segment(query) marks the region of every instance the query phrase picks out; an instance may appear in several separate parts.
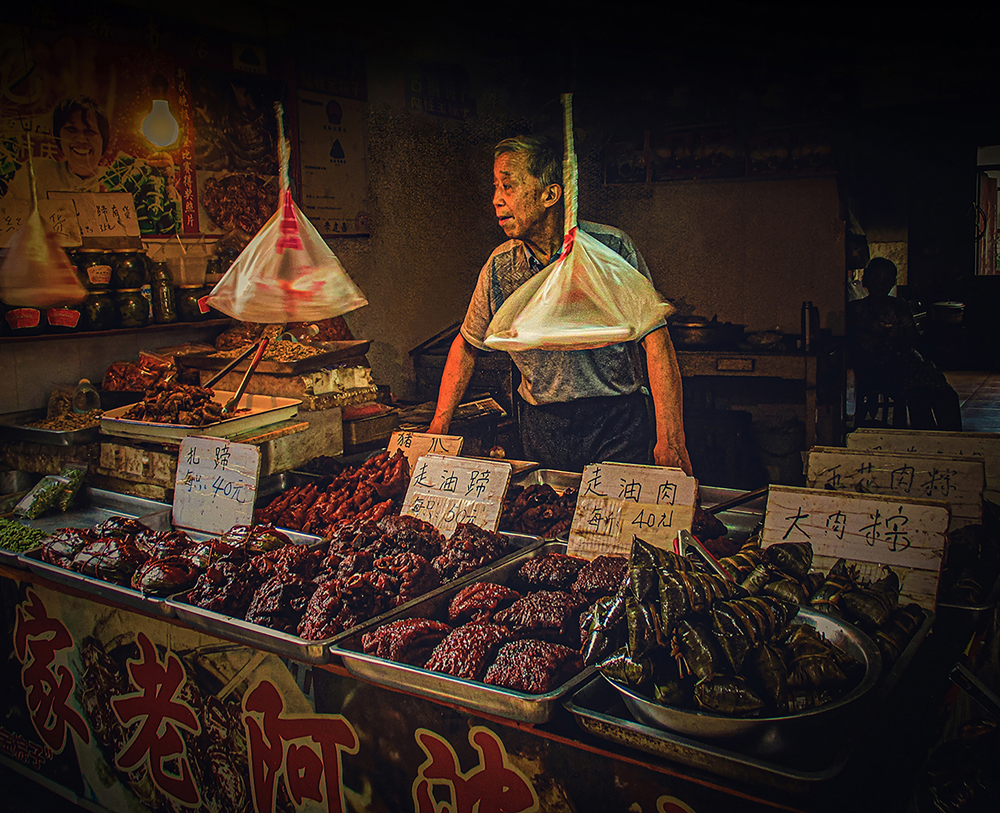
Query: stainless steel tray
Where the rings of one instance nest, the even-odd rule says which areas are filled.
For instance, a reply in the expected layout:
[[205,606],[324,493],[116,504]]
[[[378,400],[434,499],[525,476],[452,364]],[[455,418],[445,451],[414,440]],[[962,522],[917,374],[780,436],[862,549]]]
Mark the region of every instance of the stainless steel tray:
[[[247,411],[214,423],[198,426],[130,420],[123,417],[131,405],[104,412],[99,429],[102,434],[158,442],[171,442],[180,443],[185,437],[197,435],[226,438],[251,430],[281,422],[297,416],[300,400],[260,394],[245,394],[241,400],[240,408]],[[217,389],[212,396],[214,401],[224,404],[235,394]]]
[[773,753],[757,748],[751,743],[711,743],[669,732],[636,721],[619,694],[604,677],[598,676],[562,703],[574,717],[581,728],[603,739],[725,778],[796,793],[812,790],[838,775],[865,735],[863,722],[871,719],[909,665],[933,624],[934,614],[925,611],[925,620],[895,663],[889,668],[858,710],[860,724],[842,729],[837,737],[805,736],[795,749]]
[[16,412],[0,415],[0,439],[11,441],[21,441],[60,446],[78,445],[96,442],[100,431],[97,425],[91,427],[69,431],[61,431],[27,426],[27,424],[46,418],[47,412],[43,409]]
[[555,708],[568,693],[593,675],[593,667],[588,667],[552,691],[544,694],[528,694],[456,677],[366,654],[362,651],[361,638],[363,634],[391,621],[417,617],[439,619],[447,617],[447,609],[452,597],[463,587],[477,580],[503,584],[511,580],[523,563],[531,558],[553,552],[566,552],[565,542],[548,541],[513,558],[449,585],[363,625],[336,643],[332,648],[333,653],[341,657],[346,668],[355,676],[373,683],[451,704],[457,704],[467,709],[527,723],[542,723],[549,720]]
[[[331,657],[331,645],[350,636],[358,630],[416,602],[421,598],[325,639],[311,640],[285,633],[235,617],[207,610],[188,603],[188,592],[169,597],[168,602],[177,618],[196,629],[296,660],[320,664],[327,663]],[[531,550],[542,544],[541,538],[512,534],[505,534],[518,549],[497,561],[501,563],[515,559],[524,550]],[[448,584],[463,585],[487,569],[480,569]]]
[[173,611],[166,599],[147,596],[136,590],[55,566],[41,560],[38,549],[20,555],[20,559],[31,572],[60,584],[89,593],[99,598],[126,606],[155,616],[168,617],[173,616]]
[[583,474],[551,469],[543,469],[539,468],[514,476],[510,484],[525,487],[532,485],[549,485],[560,495],[572,488],[579,488]]

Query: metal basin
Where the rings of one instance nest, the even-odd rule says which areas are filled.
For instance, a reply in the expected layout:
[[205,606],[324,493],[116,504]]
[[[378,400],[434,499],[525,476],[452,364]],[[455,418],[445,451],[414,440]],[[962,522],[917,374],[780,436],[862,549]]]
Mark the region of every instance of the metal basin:
[[869,637],[851,624],[801,606],[792,623],[806,623],[821,632],[828,641],[862,664],[864,668],[863,677],[854,689],[828,704],[796,714],[767,717],[739,718],[664,705],[604,676],[620,693],[625,704],[636,719],[649,725],[697,739],[720,740],[755,739],[761,751],[785,750],[799,736],[820,737],[824,729],[838,727],[854,717],[860,702],[876,684],[881,674],[881,657],[877,647]]

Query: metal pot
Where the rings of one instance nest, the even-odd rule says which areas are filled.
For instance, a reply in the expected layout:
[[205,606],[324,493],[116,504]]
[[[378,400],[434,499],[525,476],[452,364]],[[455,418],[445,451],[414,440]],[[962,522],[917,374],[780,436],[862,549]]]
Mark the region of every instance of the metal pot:
[[669,334],[675,347],[704,349],[725,347],[735,345],[743,335],[746,326],[727,322],[723,323],[718,321],[716,316],[709,320],[699,317],[684,317],[668,321]]

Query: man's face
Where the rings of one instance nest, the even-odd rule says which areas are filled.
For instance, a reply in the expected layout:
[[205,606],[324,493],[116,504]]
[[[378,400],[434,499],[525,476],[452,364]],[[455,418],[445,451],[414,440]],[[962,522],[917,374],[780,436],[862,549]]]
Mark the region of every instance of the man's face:
[[103,141],[93,111],[86,111],[86,118],[82,111],[76,110],[58,133],[62,150],[70,171],[82,178],[89,177],[96,172],[103,153]]
[[527,168],[527,156],[519,153],[502,153],[494,162],[494,190],[493,201],[499,224],[509,238],[516,239],[530,239],[538,225],[546,215],[546,207],[543,202],[545,189],[539,179],[531,175]]

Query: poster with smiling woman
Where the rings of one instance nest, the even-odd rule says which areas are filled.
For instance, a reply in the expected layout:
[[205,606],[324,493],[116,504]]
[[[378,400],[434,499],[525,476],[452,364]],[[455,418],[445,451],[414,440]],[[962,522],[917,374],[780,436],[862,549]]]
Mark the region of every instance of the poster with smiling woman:
[[171,234],[198,230],[194,183],[193,140],[186,72],[167,51],[128,45],[65,32],[34,31],[26,36],[23,29],[4,27],[0,29],[0,246],[5,246],[30,210],[29,144],[39,200],[58,196],[51,193],[130,193],[141,235]]

